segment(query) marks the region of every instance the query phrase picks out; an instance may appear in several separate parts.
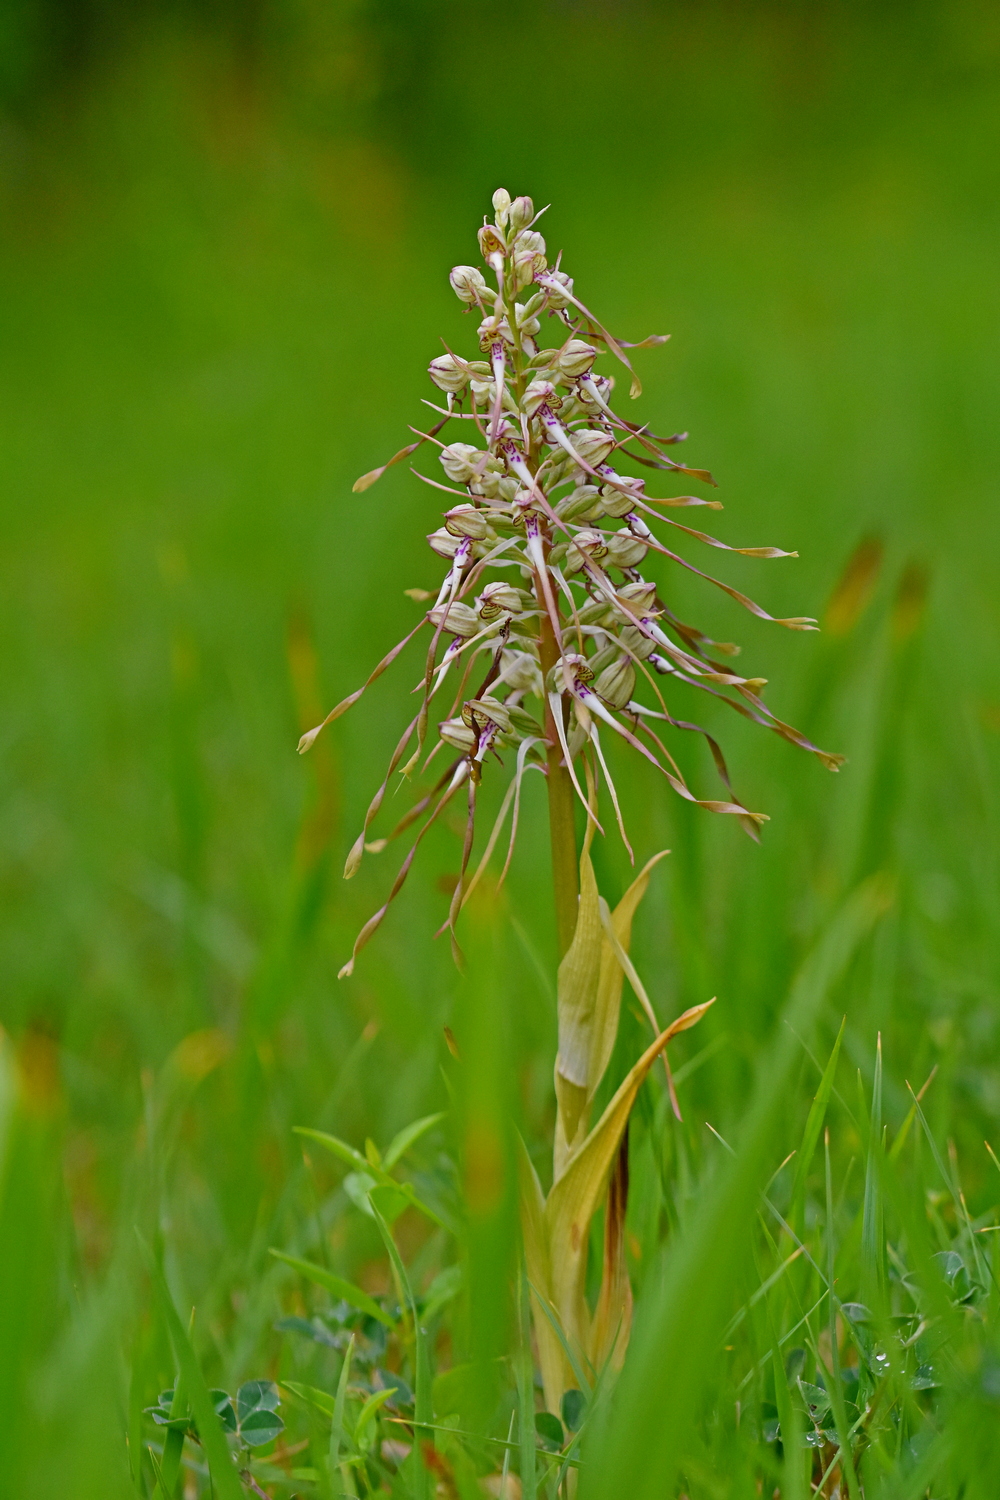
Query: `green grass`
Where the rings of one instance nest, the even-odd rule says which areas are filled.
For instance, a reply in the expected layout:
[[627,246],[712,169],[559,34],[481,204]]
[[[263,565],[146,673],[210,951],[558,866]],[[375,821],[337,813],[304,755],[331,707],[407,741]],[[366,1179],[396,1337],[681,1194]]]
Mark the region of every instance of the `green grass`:
[[[9,122],[3,137],[3,710],[0,878],[4,897],[0,1378],[4,1491],[33,1496],[149,1496],[170,1443],[142,1412],[181,1375],[196,1413],[211,1390],[269,1377],[323,1397],[282,1393],[287,1481],[258,1456],[259,1484],[276,1495],[337,1494],[340,1457],[403,1432],[388,1405],[359,1421],[374,1369],[400,1372],[466,1496],[477,1470],[521,1469],[534,1396],[520,1330],[512,1126],[541,1162],[551,1130],[555,944],[541,788],[526,791],[524,834],[505,899],[468,916],[466,977],[431,935],[444,918],[461,836],[442,826],[350,982],[334,976],[392,877],[388,852],[344,886],[338,873],[404,718],[413,665],[398,668],[303,761],[296,735],[360,680],[416,616],[402,590],[435,582],[433,498],[400,467],[362,498],[349,490],[420,418],[426,359],[469,335],[445,280],[498,182],[552,204],[547,233],[597,310],[628,337],[671,331],[666,350],[642,354],[642,416],[692,432],[686,451],[720,478],[726,539],[799,548],[798,562],[729,561],[724,576],[778,613],[821,613],[860,540],[876,534],[885,550],[864,607],[817,638],[770,632],[721,598],[671,580],[674,598],[725,640],[737,631],[776,711],[849,761],[837,778],[740,722],[719,725],[738,792],[772,817],[761,844],[678,802],[622,761],[624,809],[641,858],[669,846],[637,924],[634,957],[662,1017],[718,994],[703,1024],[675,1044],[683,1126],[651,1078],[633,1116],[629,1221],[638,1332],[610,1414],[596,1399],[579,1450],[579,1496],[806,1496],[852,1427],[853,1495],[971,1500],[996,1493],[996,1234],[1000,1179],[982,1141],[1000,1148],[997,509],[997,39],[985,8],[557,8],[519,32],[500,99],[492,90],[497,14],[407,4],[319,24],[307,7],[275,28],[257,82],[179,20],[137,34],[75,85]],[[420,1317],[347,1164],[293,1129],[328,1131],[362,1153],[437,1110],[445,1113],[395,1169],[436,1217],[382,1199]],[[376,1296],[394,1328],[331,1317],[335,1294],[267,1253],[272,1246]],[[844,1015],[839,1059],[809,1165],[794,1158]],[[616,900],[628,869],[613,839],[594,851],[601,891]],[[639,1051],[644,1023],[626,1007],[610,1087]],[[412,1457],[391,1482],[398,1496],[434,1490]],[[831,1391],[822,1447],[804,1448],[821,1383]],[[686,775],[707,789],[711,772],[697,746],[678,747]],[[165,1275],[173,1316],[144,1263],[136,1228]],[[209,1493],[190,1443],[182,1467],[191,1493]],[[550,1495],[562,1459],[540,1460],[537,1496]],[[817,1378],[837,1345],[843,1379]],[[938,1069],[914,1119],[910,1094]]]

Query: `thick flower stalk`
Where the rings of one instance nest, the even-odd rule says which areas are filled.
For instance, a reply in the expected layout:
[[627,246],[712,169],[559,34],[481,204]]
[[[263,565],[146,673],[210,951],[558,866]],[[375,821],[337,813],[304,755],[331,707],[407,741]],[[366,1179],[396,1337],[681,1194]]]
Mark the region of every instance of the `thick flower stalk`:
[[[551,267],[532,201],[500,190],[493,197],[494,218],[479,231],[479,246],[492,282],[475,266],[457,266],[449,277],[456,295],[479,320],[477,358],[448,350],[431,361],[428,373],[441,398],[428,402],[437,420],[385,464],[356,481],[355,492],[364,492],[390,467],[430,444],[438,450],[442,477],[417,476],[449,498],[442,525],[427,541],[447,567],[435,597],[414,589],[410,596],[431,604],[423,619],[377,666],[367,681],[299,742],[305,752],[323,728],[353,704],[422,629],[430,635],[416,713],[404,729],[346,862],[345,877],[355,874],[363,856],[425,819],[383,905],[359,933],[346,975],[404,883],[420,840],[445,807],[463,793],[469,806],[462,865],[446,925],[454,938],[457,915],[493,853],[508,815],[512,822],[502,880],[513,853],[523,776],[534,769],[547,778],[559,951],[567,951],[576,928],[579,891],[574,800],[580,801],[590,830],[599,825],[598,787],[606,786],[622,838],[632,854],[606,752],[612,736],[649,764],[683,798],[716,813],[735,817],[753,838],[764,818],[735,796],[720,746],[677,704],[683,693],[705,692],[837,769],[841,758],[821,750],[771,711],[761,695],[765,679],[742,676],[733,666],[739,647],[714,641],[676,615],[663,589],[644,575],[647,561],[658,556],[703,578],[758,617],[797,631],[817,628],[810,618],[777,618],[673,549],[650,523],[680,541],[765,559],[795,556],[774,547],[736,547],[676,519],[672,512],[698,507],[721,510],[719,501],[690,494],[652,495],[631,466],[654,471],[660,480],[716,487],[711,475],[668,456],[686,434],[661,437],[612,410],[613,374],[597,372],[605,355],[628,371],[632,398],[642,391],[627,351],[665,342],[659,334],[633,345],[612,336],[580,300],[559,258]],[[662,737],[665,728],[704,734],[726,795],[714,800],[692,792]],[[447,762],[429,789],[385,839],[370,840],[370,830],[396,771],[409,779],[440,757]],[[481,777],[496,767],[510,778],[500,812],[475,875],[468,877]]]

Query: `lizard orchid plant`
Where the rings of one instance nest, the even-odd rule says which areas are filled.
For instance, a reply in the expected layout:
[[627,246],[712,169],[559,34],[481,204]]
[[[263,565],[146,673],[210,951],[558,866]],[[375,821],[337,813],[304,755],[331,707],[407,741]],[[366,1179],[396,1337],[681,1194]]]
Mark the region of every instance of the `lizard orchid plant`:
[[[642,393],[629,351],[666,342],[659,334],[632,345],[613,336],[579,298],[560,258],[551,266],[532,200],[499,190],[477,239],[487,272],[465,264],[451,270],[450,286],[478,323],[475,358],[447,349],[429,363],[435,421],[383,465],[356,481],[354,492],[367,491],[387,469],[427,446],[437,448],[442,474],[417,476],[448,498],[442,524],[427,540],[447,566],[436,595],[410,589],[411,597],[431,605],[414,629],[386,655],[363,684],[299,741],[305,753],[324,727],[352,706],[422,630],[429,637],[415,715],[403,730],[346,863],[345,877],[353,876],[364,857],[423,820],[382,907],[364,925],[341,975],[347,975],[401,889],[425,832],[461,792],[468,802],[461,868],[446,924],[454,945],[457,916],[492,857],[509,814],[512,826],[500,880],[507,874],[515,844],[523,778],[532,769],[546,777],[559,948],[559,1045],[555,1074],[558,1110],[552,1187],[547,1198],[525,1156],[522,1185],[525,1244],[546,1402],[553,1411],[573,1377],[567,1349],[597,1369],[624,1356],[632,1303],[623,1251],[628,1116],[642,1080],[674,1034],[696,1023],[711,1002],[693,1008],[663,1030],[628,955],[632,919],[658,855],[645,866],[613,913],[598,893],[589,855],[604,784],[628,855],[634,861],[606,751],[611,737],[619,739],[690,803],[736,819],[753,839],[764,819],[735,795],[720,745],[676,704],[683,693],[704,692],[837,769],[843,758],[822,750],[772,712],[761,695],[765,679],[742,676],[732,664],[740,648],[713,640],[680,617],[643,568],[654,555],[707,580],[754,615],[792,630],[814,630],[810,617],[776,619],[746,595],[698,567],[674,548],[681,541],[767,560],[797,555],[774,547],[737,547],[675,518],[677,510],[722,509],[718,500],[689,494],[652,495],[629,467],[653,471],[663,486],[716,488],[712,475],[669,456],[687,434],[661,436],[613,411],[614,377],[596,368],[608,356],[628,373],[632,398]],[[651,1022],[655,1037],[592,1128],[590,1106],[612,1055],[625,976]],[[664,741],[667,729],[703,734],[725,791],[717,800],[693,792]],[[386,838],[369,839],[394,774],[421,775],[441,755],[445,768]],[[509,777],[505,796],[475,872],[469,876],[480,784],[495,769]],[[606,1201],[604,1283],[593,1315],[583,1297],[589,1225]],[[584,848],[577,849],[575,801],[583,808]],[[669,529],[670,546],[650,523]]]

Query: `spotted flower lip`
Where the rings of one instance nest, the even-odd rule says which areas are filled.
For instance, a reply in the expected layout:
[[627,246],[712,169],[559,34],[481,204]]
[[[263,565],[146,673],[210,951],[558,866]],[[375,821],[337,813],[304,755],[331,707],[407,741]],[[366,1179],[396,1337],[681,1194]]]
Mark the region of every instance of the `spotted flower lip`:
[[[579,298],[559,255],[552,266],[531,200],[499,189],[493,198],[494,217],[478,231],[479,248],[494,285],[477,266],[454,266],[448,279],[460,302],[480,320],[471,359],[448,347],[428,364],[438,421],[353,486],[363,494],[390,468],[429,446],[438,451],[438,475],[412,470],[444,499],[442,525],[427,537],[431,550],[447,567],[424,618],[376,666],[366,681],[299,742],[306,752],[321,730],[353,705],[422,630],[430,634],[414,712],[398,743],[344,868],[348,878],[356,872],[393,776],[421,777],[440,751],[458,753],[378,848],[424,819],[386,902],[364,927],[341,974],[348,974],[405,881],[418,844],[452,800],[464,791],[468,811],[461,870],[447,922],[454,944],[457,915],[483,867],[468,881],[481,782],[496,773],[513,776],[511,788],[486,846],[488,859],[512,800],[515,810],[505,874],[513,851],[521,781],[528,772],[568,774],[590,824],[596,824],[596,790],[605,782],[626,847],[632,856],[599,732],[610,732],[689,802],[736,819],[754,839],[766,816],[750,810],[734,793],[720,746],[675,699],[701,691],[837,769],[844,758],[821,749],[774,713],[761,696],[764,678],[741,675],[728,663],[739,647],[716,641],[674,613],[667,587],[641,572],[656,557],[699,577],[758,618],[797,631],[817,629],[811,617],[777,617],[667,544],[656,528],[664,525],[677,541],[770,560],[797,555],[774,547],[738,547],[673,518],[673,508],[722,506],[712,495],[650,495],[651,471],[715,489],[714,476],[670,457],[686,432],[661,437],[613,409],[614,364],[628,371],[632,398],[642,392],[630,352],[666,342],[662,334],[633,343],[614,337]],[[703,735],[727,794],[721,799],[699,796],[690,788],[660,735],[665,728]],[[514,770],[503,770],[503,753],[516,746]]]

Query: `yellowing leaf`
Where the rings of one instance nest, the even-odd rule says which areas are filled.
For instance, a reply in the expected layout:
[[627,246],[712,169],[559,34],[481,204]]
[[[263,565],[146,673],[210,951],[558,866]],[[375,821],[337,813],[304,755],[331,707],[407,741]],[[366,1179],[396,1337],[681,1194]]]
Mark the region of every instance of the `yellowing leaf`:
[[[594,1011],[593,1036],[590,1052],[590,1071],[587,1082],[589,1100],[593,1098],[610,1060],[617,1034],[624,975],[620,964],[605,937],[601,949],[600,970]],[[616,937],[624,952],[629,952],[632,923],[636,911],[647,889],[651,871],[670,851],[664,850],[651,858],[629,887],[612,913],[611,924]]]
[[600,918],[598,889],[586,845],[580,861],[580,895],[577,921],[573,940],[559,967],[558,982],[558,1009],[559,1043],[556,1065],[557,1075],[585,1090],[589,1081],[594,1011],[596,1002],[603,934]]
[[589,1227],[606,1188],[608,1177],[639,1089],[655,1059],[674,1036],[696,1024],[711,1006],[713,1000],[687,1010],[657,1037],[632,1068],[583,1144],[570,1157],[563,1173],[554,1184],[544,1207],[551,1278],[552,1301],[568,1339],[586,1347],[589,1343],[589,1318],[584,1292]]
[[545,1222],[545,1201],[539,1180],[524,1143],[519,1141],[519,1178],[521,1219],[528,1279],[532,1287],[532,1303],[539,1361],[547,1403],[555,1402],[557,1407],[568,1378],[568,1366],[556,1333],[538,1302],[539,1295],[551,1302],[552,1298],[547,1226]]
[[[554,1177],[559,1179],[572,1152],[580,1146],[589,1127],[589,1106],[611,1058],[618,1027],[623,981],[622,968],[603,930],[600,899],[589,854],[591,832],[586,839],[580,863],[580,895],[577,924],[572,943],[560,966],[558,989],[559,1048],[554,1079],[558,1106],[554,1155]],[[633,918],[648,886],[650,872],[668,851],[662,851],[650,860],[628,888],[612,915],[612,928],[622,949],[628,952]]]
[[625,1255],[625,1221],[628,1193],[628,1137],[626,1128],[619,1149],[609,1185],[605,1215],[604,1250],[601,1287],[590,1333],[589,1355],[595,1370],[601,1370],[609,1358],[614,1369],[621,1370],[631,1333],[633,1302]]

